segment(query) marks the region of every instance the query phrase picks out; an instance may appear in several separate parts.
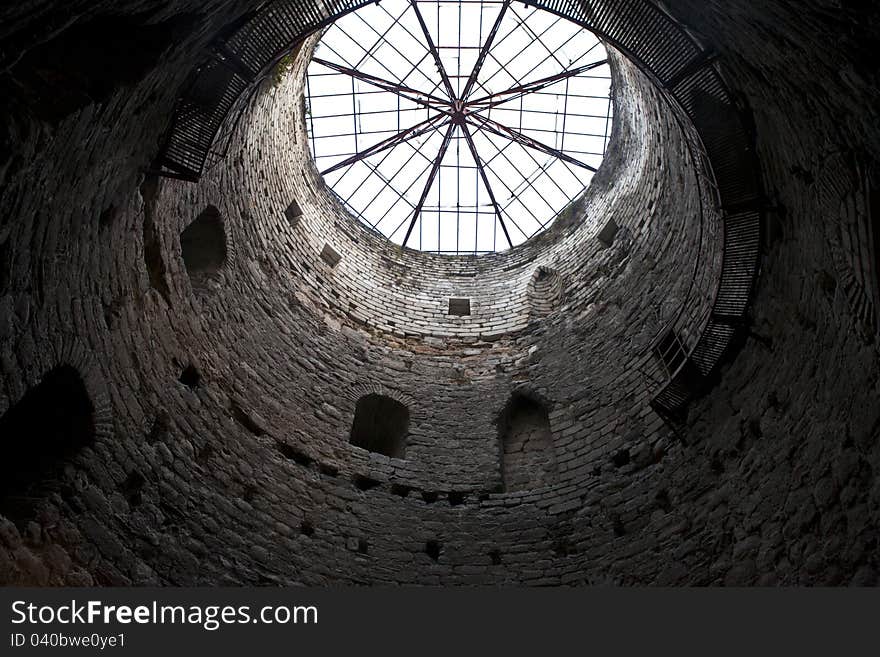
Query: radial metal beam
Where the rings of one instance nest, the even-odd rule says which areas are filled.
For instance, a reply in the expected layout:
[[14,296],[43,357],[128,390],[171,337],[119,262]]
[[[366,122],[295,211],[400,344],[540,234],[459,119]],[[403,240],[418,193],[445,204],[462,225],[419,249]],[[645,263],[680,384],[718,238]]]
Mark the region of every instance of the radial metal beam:
[[461,95],[461,99],[467,99],[476,81],[499,29],[506,12],[511,3],[510,0],[506,0],[502,5],[495,22],[492,27],[482,48],[481,49],[474,67],[469,77],[465,87]]
[[449,106],[449,100],[436,97],[431,94],[419,91],[402,84],[393,82],[338,64],[313,56],[313,61],[339,73],[345,74],[389,92],[394,93],[415,103],[434,109],[438,109],[436,105]]
[[[579,65],[602,56],[585,46],[576,60],[568,63],[559,51],[576,37],[561,29],[554,33],[549,32],[561,19],[557,19],[542,29],[532,29],[511,0],[498,0],[492,10],[481,5],[480,32],[485,38],[457,49],[468,48],[474,63],[470,71],[445,69],[456,46],[446,42],[442,33],[434,39],[441,22],[440,14],[433,14],[437,0],[406,0],[397,16],[380,7],[392,24],[385,29],[375,27],[364,17],[358,17],[376,39],[372,45],[364,43],[362,57],[348,60],[330,47],[333,62],[318,58],[312,60],[326,68],[314,75],[327,75],[331,81],[338,82],[334,75],[345,75],[362,83],[362,88],[353,87],[352,95],[392,93],[397,96],[396,109],[362,113],[358,103],[350,110],[356,121],[361,114],[373,114],[388,119],[386,129],[374,132],[379,143],[370,145],[354,125],[357,141],[330,157],[337,161],[321,174],[339,173],[336,184],[349,175],[342,197],[346,206],[353,202],[352,211],[373,227],[381,225],[385,234],[396,242],[402,235],[404,247],[412,238],[416,224],[429,240],[438,239],[438,250],[448,246],[446,238],[455,237],[456,251],[460,247],[458,235],[466,206],[456,205],[454,209],[443,210],[449,202],[441,196],[439,207],[433,207],[438,193],[447,192],[447,167],[459,166],[459,186],[463,169],[471,169],[467,183],[477,185],[472,214],[480,221],[497,220],[493,237],[476,227],[475,248],[501,249],[505,240],[513,248],[512,234],[522,233],[525,238],[546,227],[541,211],[537,213],[519,198],[521,194],[547,206],[555,214],[555,189],[567,197],[568,186],[558,176],[571,174],[582,185],[583,171],[597,172],[595,168],[577,159],[581,154],[548,137],[546,143],[532,137],[540,132],[528,128],[529,113],[531,105],[522,106],[523,97],[533,93],[546,94],[565,87],[565,116],[568,109],[569,81],[576,76],[608,78],[604,71],[590,72],[608,63],[607,59]],[[510,60],[503,64],[502,48],[511,35],[524,34],[547,50],[532,58],[516,47]],[[375,196],[374,188],[380,186],[385,198],[388,189],[394,192],[390,209],[375,216],[359,214],[358,208]],[[358,70],[385,45],[400,58],[400,72],[379,62],[381,69],[371,68],[375,75]],[[541,39],[547,32],[567,39],[559,48]],[[392,37],[404,38],[404,33],[421,45],[396,45]],[[329,111],[318,112],[332,119],[338,110],[333,99],[329,99]],[[512,203],[519,203],[525,211],[523,229],[519,224],[520,211],[512,212]],[[463,139],[474,163],[463,162],[466,156],[458,137]],[[414,13],[419,27],[404,19],[409,9]],[[529,82],[529,78],[542,75],[544,70],[561,72]],[[511,102],[518,104],[519,119],[501,117],[516,111]],[[499,170],[493,162],[499,155],[507,162]],[[401,120],[402,112],[415,112],[407,122]],[[497,155],[486,151],[481,159],[478,149],[497,149]],[[330,136],[312,134],[313,151],[317,140]],[[431,1],[431,9],[427,16],[420,10]],[[454,221],[456,233],[443,233]],[[424,223],[418,223],[430,216],[433,231]],[[510,156],[518,145],[522,157]],[[433,226],[434,214],[440,218],[439,227]],[[546,61],[554,63],[552,70],[543,68]],[[603,107],[602,117],[609,124],[609,116]],[[389,235],[386,224],[397,226]],[[436,75],[430,69],[429,60],[435,64]],[[353,35],[342,30],[340,34],[351,39]],[[417,247],[429,247],[428,242],[422,241]],[[498,72],[488,61],[498,63]],[[556,186],[547,195],[549,183]],[[563,119],[563,133],[569,128]],[[481,183],[485,188],[485,194],[480,194]],[[440,145],[437,150],[430,148],[431,144]],[[498,224],[504,237],[499,239]],[[459,189],[459,204],[464,200]],[[538,168],[531,172],[531,162]],[[432,136],[436,129],[439,139]],[[462,135],[455,133],[460,126]],[[492,243],[482,244],[488,238]]]
[[420,215],[422,208],[438,172],[455,130],[456,124],[450,122],[449,127],[445,135],[436,159],[430,172],[421,196],[414,210],[412,218],[404,239],[402,245],[406,246],[416,222]]
[[466,123],[460,125],[463,133],[482,180],[495,210],[495,213],[510,247],[512,248],[513,244],[501,213],[501,211],[490,184],[483,165],[472,137]]
[[[497,152],[488,160],[486,160],[484,166],[491,170],[489,166],[493,160],[500,156],[504,158],[511,167],[523,180],[527,187],[531,187],[552,211],[552,206],[547,202],[531,181],[531,177],[535,172],[527,176],[519,168],[505,153],[508,147],[512,146],[516,142],[508,141],[501,149],[496,143],[489,141]],[[541,221],[531,208],[520,199],[517,191],[513,188],[500,176],[496,172],[496,176],[501,184],[510,194],[510,201],[505,209],[510,207],[514,201],[520,205],[532,218],[540,226],[544,227],[547,223]],[[529,238],[531,235],[525,232],[508,213],[511,222],[524,237]],[[539,167],[539,171],[546,171],[546,167]],[[477,129],[485,132],[484,127],[478,127]]]
[[[469,106],[478,105],[480,109],[487,109],[527,94],[539,91],[557,82],[577,76],[600,67],[609,62],[605,59],[559,73],[545,78],[522,84],[500,92],[493,93],[468,102]],[[511,96],[508,98],[500,98],[504,96]]]
[[434,125],[438,118],[448,118],[447,114],[438,114],[394,135],[372,146],[361,151],[321,172],[321,175],[326,175],[364,159],[394,147],[414,138],[436,129],[440,129],[445,124]]
[[516,142],[522,145],[547,154],[574,165],[588,170],[595,173],[597,169],[574,158],[556,149],[486,117],[472,113],[467,115],[468,119],[473,122],[477,118],[482,124],[481,128],[489,132]]
[[450,100],[456,99],[456,95],[452,87],[450,80],[440,57],[439,52],[431,36],[426,23],[422,14],[418,7],[417,0],[409,0],[426,39],[428,49],[434,59],[435,63],[440,74]]

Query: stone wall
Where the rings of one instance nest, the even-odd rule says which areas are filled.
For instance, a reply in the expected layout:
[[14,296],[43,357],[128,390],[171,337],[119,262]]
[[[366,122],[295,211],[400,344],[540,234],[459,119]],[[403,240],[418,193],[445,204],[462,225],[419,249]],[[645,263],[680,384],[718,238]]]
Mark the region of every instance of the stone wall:
[[[144,178],[177,85],[207,39],[242,10],[227,3],[193,6],[178,0],[154,20],[200,11],[190,38],[170,45],[151,71],[49,124],[22,104],[8,123],[0,204],[0,373],[0,413],[12,407],[56,365],[71,364],[82,376],[99,419],[94,442],[62,467],[63,489],[46,497],[29,525],[0,521],[0,582],[37,584],[444,583],[876,584],[878,569],[878,360],[875,334],[855,314],[826,233],[826,219],[861,201],[857,185],[829,185],[814,193],[834,152],[857,150],[864,159],[880,152],[873,116],[877,73],[860,60],[860,52],[876,40],[877,22],[819,4],[667,1],[670,11],[716,48],[729,81],[753,112],[771,213],[762,281],[748,338],[713,390],[695,404],[683,425],[667,427],[649,407],[646,377],[636,368],[688,293],[711,299],[720,253],[712,224],[699,224],[697,185],[679,124],[645,76],[618,59],[614,147],[583,204],[585,220],[556,228],[509,253],[470,259],[400,251],[343,214],[322,188],[305,154],[297,71],[254,98],[228,157],[197,185]],[[557,472],[547,486],[503,493],[499,414],[518,392],[540,400],[547,408]],[[401,400],[411,413],[405,460],[370,453],[347,442],[356,403],[369,390]],[[219,208],[233,253],[217,286],[195,295],[181,257],[180,234],[209,204]],[[45,40],[63,27],[57,5],[33,4],[41,20],[4,8],[4,45],[28,29]],[[564,282],[559,304],[537,319],[531,313],[529,285],[539,267],[551,267]],[[448,296],[471,297],[473,314],[462,318],[445,315]],[[594,238],[609,217],[624,228],[610,249]],[[294,228],[283,212],[294,197],[304,213]],[[343,256],[334,268],[319,257],[326,243]],[[115,13],[138,12],[137,3],[113,3]],[[691,287],[694,261],[701,263],[698,290]],[[863,261],[846,256],[850,271]],[[840,43],[832,55],[822,43]]]

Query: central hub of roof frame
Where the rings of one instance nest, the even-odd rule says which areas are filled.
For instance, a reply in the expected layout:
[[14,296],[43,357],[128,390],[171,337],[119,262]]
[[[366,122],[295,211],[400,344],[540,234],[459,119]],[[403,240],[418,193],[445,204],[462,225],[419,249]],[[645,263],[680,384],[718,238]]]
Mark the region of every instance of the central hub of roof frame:
[[[306,123],[317,168],[353,215],[399,244],[442,253],[485,253],[510,248],[541,232],[585,190],[605,153],[611,128],[610,73],[607,55],[596,37],[573,23],[538,9],[514,7],[511,0],[388,0],[355,12],[330,26],[315,50],[307,77],[308,106],[313,110]],[[322,94],[328,76],[340,76],[339,89]],[[396,115],[395,125],[381,125],[377,117]],[[598,81],[605,87],[600,93],[584,84]],[[335,151],[326,145],[331,143],[341,144]],[[333,119],[335,128],[323,129]]]

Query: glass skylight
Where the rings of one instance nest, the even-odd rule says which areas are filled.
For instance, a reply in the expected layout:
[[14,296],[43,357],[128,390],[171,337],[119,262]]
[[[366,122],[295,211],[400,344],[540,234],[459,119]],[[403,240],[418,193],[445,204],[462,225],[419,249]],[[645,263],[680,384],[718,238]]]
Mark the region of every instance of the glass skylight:
[[307,70],[306,124],[312,155],[323,178],[352,214],[396,243],[421,250],[449,254],[476,254],[506,250],[547,229],[562,210],[582,195],[604,157],[612,125],[611,79],[605,48],[592,33],[550,13],[504,0],[383,0],[342,17],[326,29]]

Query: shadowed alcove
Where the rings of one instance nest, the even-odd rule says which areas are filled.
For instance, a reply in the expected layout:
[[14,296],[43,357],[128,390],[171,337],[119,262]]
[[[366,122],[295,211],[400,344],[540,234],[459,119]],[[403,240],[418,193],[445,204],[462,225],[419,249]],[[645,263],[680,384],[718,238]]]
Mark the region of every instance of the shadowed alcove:
[[358,399],[355,409],[355,414],[351,429],[350,439],[352,444],[372,452],[395,458],[405,458],[406,440],[409,428],[409,412],[404,404],[387,396],[371,393]]
[[29,522],[35,519],[38,505],[54,493],[65,495],[64,468],[81,449],[93,443],[95,432],[92,403],[77,369],[65,365],[52,369],[43,376],[39,384],[27,391],[23,398],[0,417],[0,447],[3,457],[0,461],[0,512],[22,529]]
[[227,257],[227,244],[225,227],[219,211],[215,206],[209,205],[199,214],[197,218],[184,229],[180,236],[180,242],[183,261],[194,289],[204,288],[211,279],[217,275],[226,263]]
[[517,394],[512,397],[499,418],[498,422],[502,456],[502,478],[505,491],[512,492],[528,490],[554,484],[557,478],[557,466],[551,429],[547,411],[543,404],[525,395]]

